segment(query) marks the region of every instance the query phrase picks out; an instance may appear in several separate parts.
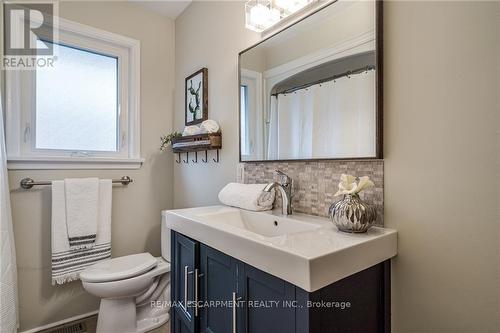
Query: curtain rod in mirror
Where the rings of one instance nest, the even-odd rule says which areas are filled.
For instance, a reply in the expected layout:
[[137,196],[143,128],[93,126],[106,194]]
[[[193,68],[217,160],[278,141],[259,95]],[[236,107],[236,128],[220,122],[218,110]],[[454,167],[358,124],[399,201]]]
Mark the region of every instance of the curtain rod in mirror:
[[284,90],[271,94],[271,96],[277,96],[280,94],[286,94],[290,93],[316,85],[328,82],[344,77],[370,71],[371,70],[375,70],[376,67],[373,65],[369,65],[371,66],[367,66],[353,70],[351,70],[338,74],[319,80],[314,81],[306,84],[301,85],[288,89]]

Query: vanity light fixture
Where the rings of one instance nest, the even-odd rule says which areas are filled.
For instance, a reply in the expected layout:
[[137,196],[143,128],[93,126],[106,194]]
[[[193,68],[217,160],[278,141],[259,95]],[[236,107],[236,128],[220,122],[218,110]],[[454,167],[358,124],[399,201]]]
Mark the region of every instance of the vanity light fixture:
[[271,27],[283,19],[299,11],[308,5],[319,0],[250,0],[245,3],[245,8],[246,28],[257,32],[261,32]]

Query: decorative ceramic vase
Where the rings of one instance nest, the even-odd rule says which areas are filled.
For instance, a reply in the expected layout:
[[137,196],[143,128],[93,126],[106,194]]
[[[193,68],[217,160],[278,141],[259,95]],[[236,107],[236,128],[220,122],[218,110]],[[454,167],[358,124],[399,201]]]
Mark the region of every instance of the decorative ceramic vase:
[[347,194],[339,201],[332,204],[329,211],[330,218],[340,231],[352,233],[364,233],[371,227],[376,220],[377,214],[375,207],[362,201],[360,197],[356,194],[353,195]]

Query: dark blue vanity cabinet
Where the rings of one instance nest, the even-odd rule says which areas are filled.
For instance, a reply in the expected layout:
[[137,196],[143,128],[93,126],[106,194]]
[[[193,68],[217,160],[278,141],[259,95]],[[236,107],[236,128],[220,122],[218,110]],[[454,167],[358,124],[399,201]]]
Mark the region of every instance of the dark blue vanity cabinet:
[[246,329],[239,332],[274,332],[278,333],[293,332],[297,332],[295,327],[296,311],[294,304],[296,293],[295,286],[283,280],[255,268],[249,265],[245,265],[243,276],[244,302],[242,305],[242,311],[245,315],[242,316],[242,320]]
[[241,320],[241,313],[237,306],[243,295],[243,284],[239,280],[244,267],[243,263],[221,252],[202,244],[200,246],[200,270],[201,274],[200,279],[201,290],[199,300],[205,304],[200,304],[200,310],[199,314],[200,322],[200,332],[221,333],[232,333],[234,328],[238,332],[243,332],[243,324]]
[[175,319],[174,330],[171,332],[178,333],[196,332],[198,323],[195,309],[190,302],[195,299],[196,293],[195,286],[197,289],[197,279],[194,277],[198,270],[199,264],[199,247],[200,243],[191,239],[176,233],[172,233],[171,272],[171,283],[172,287],[171,294],[172,300],[176,302],[176,305],[172,307],[172,314]]
[[174,333],[348,333],[390,333],[390,262],[386,261],[311,293],[205,245],[178,233],[172,231],[172,302],[173,300],[171,327]]

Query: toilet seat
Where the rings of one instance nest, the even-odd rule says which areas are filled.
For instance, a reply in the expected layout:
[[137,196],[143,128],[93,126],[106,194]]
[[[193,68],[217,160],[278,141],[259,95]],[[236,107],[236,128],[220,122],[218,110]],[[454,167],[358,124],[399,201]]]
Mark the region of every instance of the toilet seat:
[[170,305],[171,293],[170,282],[171,236],[170,231],[162,221],[161,230],[161,257],[154,257],[148,253],[135,254],[106,260],[85,268],[80,274],[83,288],[90,294],[101,299],[100,303],[97,327],[97,333],[141,333],[148,332],[166,323],[170,317]]
[[155,268],[158,264],[158,260],[149,253],[140,253],[136,254],[114,258],[97,263],[83,271],[80,275],[81,280],[87,282],[108,282],[122,280],[132,278],[138,276]]

